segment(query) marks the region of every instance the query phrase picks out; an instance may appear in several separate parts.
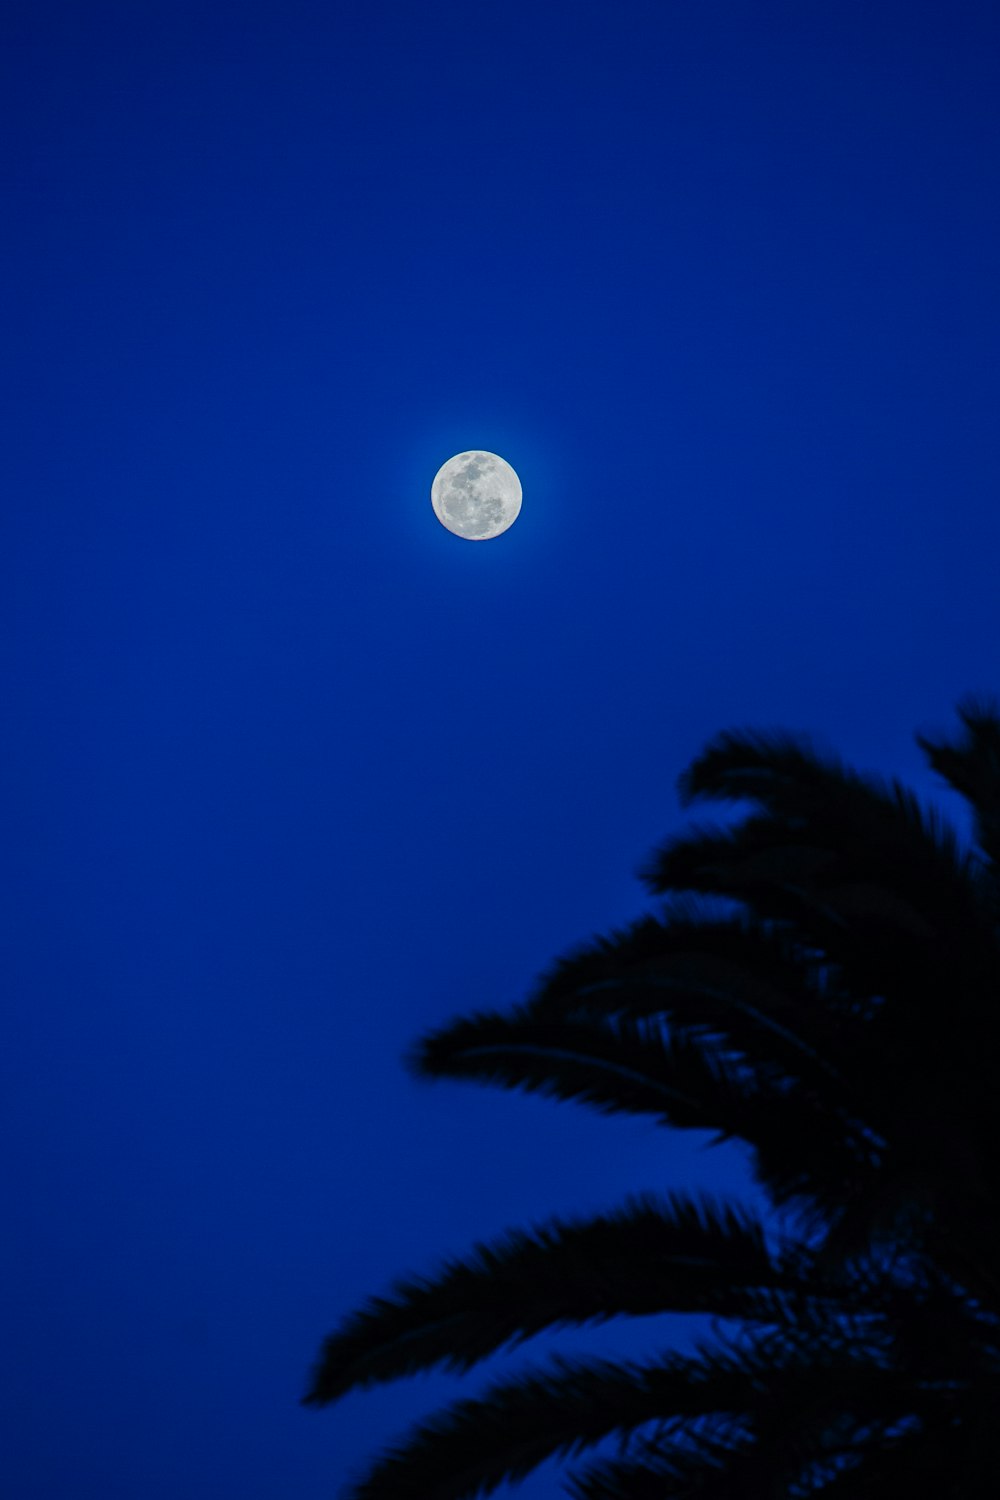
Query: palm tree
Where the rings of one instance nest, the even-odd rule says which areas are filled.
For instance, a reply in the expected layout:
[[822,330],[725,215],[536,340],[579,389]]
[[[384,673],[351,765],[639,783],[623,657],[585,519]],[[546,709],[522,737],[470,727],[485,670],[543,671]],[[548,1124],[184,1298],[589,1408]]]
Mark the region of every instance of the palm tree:
[[430,1278],[407,1279],[349,1316],[324,1345],[305,1403],[324,1406],[349,1391],[440,1365],[458,1371],[547,1329],[667,1311],[715,1315],[714,1337],[650,1362],[562,1359],[497,1383],[419,1426],[348,1491],[353,1500],[467,1500],[522,1478],[555,1454],[578,1461],[565,1482],[575,1500],[714,1500],[822,1495],[823,1500],[975,1500],[1000,1493],[1000,1146],[997,1046],[1000,1023],[1000,716],[995,708],[966,700],[956,740],[917,738],[932,767],[970,803],[976,831],[971,853],[901,785],[858,774],[801,738],[739,731],[719,735],[680,778],[681,798],[749,804],[742,821],[693,828],[660,847],[643,874],[663,909],[559,961],[527,1002],[506,1013],[471,1014],[424,1038],[411,1061],[421,1076],[471,1079],[637,1114],[745,1143],[774,1218],[703,1197],[642,1197],[587,1222],[557,1221],[477,1247]]

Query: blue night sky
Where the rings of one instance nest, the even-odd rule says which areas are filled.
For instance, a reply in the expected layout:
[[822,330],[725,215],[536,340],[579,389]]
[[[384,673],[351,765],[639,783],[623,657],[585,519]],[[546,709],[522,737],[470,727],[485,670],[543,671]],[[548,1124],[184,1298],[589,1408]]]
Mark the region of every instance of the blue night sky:
[[[461,1011],[516,1002],[557,954],[647,908],[635,871],[655,842],[684,826],[674,781],[709,736],[730,726],[807,730],[864,768],[901,776],[952,814],[912,742],[914,730],[947,729],[962,694],[999,690],[1000,17],[995,5],[884,0],[480,0],[480,4],[281,0],[12,0],[2,21],[2,527],[5,1039],[2,1066],[5,1493],[15,1500],[321,1500],[418,1414],[467,1386],[445,1375],[355,1396],[327,1413],[298,1406],[320,1339],[360,1298],[508,1226],[612,1205],[640,1187],[749,1191],[743,1161],[655,1127],[478,1087],[415,1082],[401,1061],[416,1036]],[[501,453],[521,475],[524,507],[512,530],[492,542],[461,542],[433,518],[428,487],[446,457],[473,446]],[[646,1350],[665,1330],[648,1324],[569,1339],[572,1348]],[[545,1500],[559,1492],[550,1468],[519,1493]]]

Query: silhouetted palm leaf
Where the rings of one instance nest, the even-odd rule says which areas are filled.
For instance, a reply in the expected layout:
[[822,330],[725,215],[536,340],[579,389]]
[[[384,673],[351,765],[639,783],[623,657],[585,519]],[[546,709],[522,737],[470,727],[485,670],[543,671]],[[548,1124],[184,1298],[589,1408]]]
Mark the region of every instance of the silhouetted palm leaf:
[[324,1346],[307,1402],[322,1405],[353,1389],[439,1366],[462,1371],[505,1345],[518,1343],[549,1328],[666,1312],[701,1313],[753,1323],[782,1323],[799,1304],[835,1299],[843,1307],[861,1292],[849,1286],[820,1289],[813,1258],[795,1243],[773,1253],[767,1246],[763,1226],[752,1211],[677,1195],[664,1199],[642,1198],[586,1221],[554,1221],[530,1231],[512,1232],[458,1260],[451,1260],[436,1277],[400,1281],[391,1297],[374,1299],[348,1319]]
[[961,740],[919,740],[933,767],[972,804],[978,850],[965,854],[952,834],[900,784],[857,775],[801,738],[736,731],[717,737],[681,778],[681,799],[750,804],[750,812],[732,826],[693,828],[661,845],[645,872],[664,909],[579,949],[552,967],[523,1006],[460,1018],[424,1038],[410,1060],[418,1074],[499,1084],[743,1141],[772,1204],[787,1211],[780,1236],[745,1209],[677,1196],[637,1199],[588,1221],[560,1220],[505,1236],[367,1303],[325,1342],[306,1402],[323,1405],[354,1389],[437,1366],[464,1371],[499,1350],[560,1327],[666,1312],[709,1313],[738,1332],[654,1363],[560,1362],[502,1381],[420,1425],[348,1491],[353,1500],[473,1500],[558,1455],[582,1457],[567,1481],[575,1500],[797,1500],[984,1500],[1000,1491],[994,1424],[1000,1392],[1000,1093],[995,1086],[1000,1031],[1000,716],[973,700],[960,707]]
[[995,704],[969,697],[957,708],[965,732],[957,744],[917,735],[917,742],[935,770],[970,803],[974,815],[977,843],[985,858],[995,866],[1000,865],[1000,711]]

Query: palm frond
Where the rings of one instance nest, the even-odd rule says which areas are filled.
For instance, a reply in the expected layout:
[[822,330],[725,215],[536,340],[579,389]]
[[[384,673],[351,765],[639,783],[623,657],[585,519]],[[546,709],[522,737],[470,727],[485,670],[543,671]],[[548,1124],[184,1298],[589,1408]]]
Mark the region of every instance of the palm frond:
[[588,1104],[605,1113],[651,1114],[668,1126],[713,1131],[717,1140],[741,1140],[753,1149],[755,1174],[777,1205],[806,1211],[821,1219],[876,1182],[880,1147],[865,1124],[828,1110],[813,1094],[780,1077],[767,1078],[738,1058],[685,1031],[670,1036],[662,1026],[626,1018],[580,1017],[572,1021],[536,1021],[526,1006],[507,1014],[482,1014],[461,1018],[423,1040],[410,1064],[422,1076],[466,1078]]
[[[382,1457],[363,1480],[346,1491],[345,1500],[422,1500],[430,1494],[437,1500],[467,1500],[490,1494],[504,1482],[524,1479],[549,1458],[579,1453],[616,1433],[626,1434],[666,1415],[671,1396],[696,1413],[704,1410],[705,1393],[685,1378],[685,1368],[699,1364],[676,1357],[654,1368],[600,1361],[553,1361],[548,1367],[489,1387],[481,1398],[457,1402],[431,1420],[416,1427],[403,1444]],[[739,1386],[732,1380],[728,1390],[716,1392],[709,1400],[736,1404]]]
[[[860,882],[864,890],[855,900],[862,917],[912,929],[912,937],[937,937],[961,959],[962,944],[984,936],[984,914],[968,857],[961,850],[953,830],[896,780],[888,781],[845,768],[835,757],[819,752],[803,737],[732,730],[717,737],[679,779],[682,803],[703,799],[749,801],[761,811],[742,826],[751,830],[733,852],[745,866],[743,880],[748,887],[807,889],[825,893],[828,899],[840,889],[840,900]],[[684,862],[690,864],[699,842],[696,837],[669,845],[647,865],[646,877],[655,891],[669,890],[683,880]],[[707,862],[711,860],[710,836],[702,838]],[[696,846],[684,859],[687,844]]]
[[529,1000],[525,1013],[541,1021],[625,1015],[632,1019],[657,1015],[669,1021],[671,1030],[706,1037],[723,1050],[739,1054],[753,1069],[795,1078],[839,1108],[860,1108],[860,1096],[852,1081],[857,1040],[831,1003],[830,987],[811,960],[782,930],[752,924],[744,917],[706,918],[691,903],[677,903],[662,917],[651,917],[580,949],[546,975]]
[[[1000,953],[979,880],[969,860],[954,860],[947,846],[920,833],[928,847],[923,862],[905,841],[896,845],[876,827],[866,833],[855,809],[855,829],[845,809],[835,807],[790,837],[781,821],[758,815],[731,829],[689,832],[667,842],[657,854],[653,875],[656,888],[693,891],[742,901],[749,922],[785,930],[823,971],[823,1012],[843,1029],[843,1041],[833,1058],[850,1049],[857,1060],[849,1072],[866,1104],[867,1123],[889,1140],[901,1112],[926,1114],[911,1096],[898,1104],[899,1086],[926,1075],[943,1081],[950,1072],[968,1109],[982,1110],[983,1136],[994,1135],[1000,1121],[991,1060],[1000,1044],[1000,1022],[993,999],[1000,989]],[[938,1037],[942,996],[949,996],[950,1025],[946,1050]],[[941,1122],[953,1117],[955,1094],[942,1095]],[[819,852],[824,849],[831,859],[821,867]]]
[[979,850],[963,854],[954,835],[901,784],[858,774],[802,737],[736,731],[717,737],[680,780],[683,801],[745,802],[751,811],[732,826],[692,827],[657,850],[645,874],[664,902],[661,912],[576,950],[542,977],[526,1005],[457,1019],[422,1039],[409,1061],[419,1076],[475,1080],[628,1113],[746,1143],[757,1182],[784,1217],[780,1236],[749,1210],[677,1196],[640,1198],[588,1220],[556,1220],[494,1239],[426,1276],[401,1281],[348,1317],[324,1344],[305,1404],[326,1405],[350,1390],[440,1366],[459,1371],[549,1329],[665,1312],[709,1314],[720,1337],[655,1362],[561,1361],[496,1384],[419,1425],[348,1490],[348,1500],[473,1500],[557,1457],[587,1456],[569,1482],[577,1500],[896,1500],[991,1500],[1000,1487],[994,1420],[1000,1396],[1000,1272],[996,1272],[1000,1198],[1000,1095],[995,1084],[1000,1028],[1000,710],[970,700],[960,708],[961,740],[918,740],[935,770],[972,805]]
[[632,1198],[616,1211],[583,1220],[555,1220],[529,1230],[511,1232],[448,1262],[436,1276],[399,1281],[388,1297],[373,1298],[325,1341],[304,1405],[326,1405],[353,1390],[439,1366],[463,1372],[502,1347],[518,1344],[546,1329],[669,1312],[709,1314],[750,1324],[785,1322],[800,1304],[821,1302],[842,1314],[857,1296],[852,1284],[820,1286],[813,1261],[793,1245],[769,1251],[762,1222],[751,1210],[705,1197],[673,1196]]
[[712,740],[677,780],[681,805],[687,807],[699,800],[749,801],[792,830],[842,823],[845,838],[858,829],[867,829],[875,839],[875,857],[888,846],[908,846],[923,866],[939,864],[953,870],[962,863],[955,834],[931,811],[923,809],[914,794],[896,780],[858,772],[827,750],[820,750],[808,736],[747,730],[723,731]]
[[1000,705],[993,701],[969,696],[958,705],[958,712],[963,732],[957,740],[918,735],[917,742],[933,769],[970,804],[975,820],[977,843],[993,867],[994,875],[1000,874]]
[[791,1348],[782,1360],[750,1350],[702,1347],[695,1356],[672,1355],[657,1363],[615,1363],[608,1361],[555,1361],[548,1367],[490,1387],[481,1398],[460,1401],[412,1431],[407,1441],[384,1456],[346,1495],[345,1500],[401,1500],[432,1495],[438,1500],[468,1500],[492,1493],[501,1483],[523,1479],[548,1459],[579,1454],[614,1434],[624,1439],[656,1423],[659,1443],[698,1428],[706,1419],[746,1424],[759,1446],[769,1444],[771,1433],[804,1431],[803,1423],[825,1421],[825,1412],[846,1410],[857,1425],[890,1425],[912,1411],[941,1404],[939,1397],[905,1375],[873,1365],[861,1352],[841,1350],[836,1358]]
[[668,1037],[662,1028],[621,1017],[612,1019],[585,1017],[563,1023],[535,1018],[527,1007],[517,1007],[508,1014],[482,1013],[460,1019],[424,1038],[409,1059],[412,1070],[425,1077],[465,1078],[587,1103],[606,1113],[652,1114],[667,1124],[736,1134],[736,1121],[751,1081],[736,1068],[708,1055],[692,1039]]
[[745,1500],[745,1496],[777,1493],[773,1480],[761,1483],[760,1464],[756,1466],[757,1487],[747,1486],[748,1470],[754,1467],[755,1441],[743,1425],[729,1422],[702,1426],[696,1435],[688,1434],[667,1443],[653,1439],[629,1444],[629,1457],[605,1457],[570,1475],[565,1486],[573,1500],[694,1500]]

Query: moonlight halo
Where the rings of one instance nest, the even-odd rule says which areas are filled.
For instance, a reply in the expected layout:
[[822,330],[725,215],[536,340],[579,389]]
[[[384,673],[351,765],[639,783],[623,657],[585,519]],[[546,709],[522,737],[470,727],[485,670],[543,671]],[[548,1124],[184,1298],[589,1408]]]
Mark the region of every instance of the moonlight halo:
[[482,540],[492,539],[508,529],[520,513],[522,498],[522,488],[516,472],[505,460],[493,453],[482,450],[469,450],[451,457],[438,471],[431,486],[431,501],[436,516],[448,530],[465,539]]

